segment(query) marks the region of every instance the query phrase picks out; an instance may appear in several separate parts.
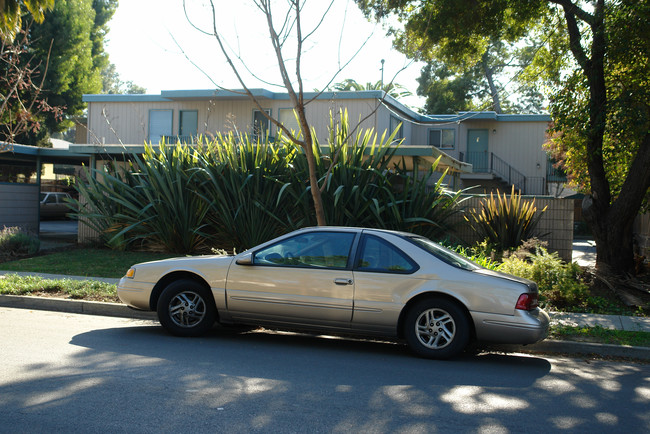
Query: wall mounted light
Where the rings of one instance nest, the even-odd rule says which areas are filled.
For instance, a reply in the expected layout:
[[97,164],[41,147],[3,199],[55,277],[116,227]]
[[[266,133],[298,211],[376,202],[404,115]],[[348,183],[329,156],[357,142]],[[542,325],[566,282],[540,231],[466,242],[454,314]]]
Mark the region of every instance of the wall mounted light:
[[495,129],[493,129],[492,132],[494,134],[496,134],[497,130]]
[[542,168],[541,167],[540,163],[538,163],[537,162],[536,167],[538,170]]

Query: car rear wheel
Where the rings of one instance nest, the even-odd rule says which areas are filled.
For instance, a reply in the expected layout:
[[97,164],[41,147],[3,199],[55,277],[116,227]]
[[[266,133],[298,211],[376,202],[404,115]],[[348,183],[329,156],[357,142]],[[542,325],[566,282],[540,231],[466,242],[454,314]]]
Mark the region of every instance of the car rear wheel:
[[191,280],[183,279],[169,284],[163,291],[157,303],[157,312],[159,321],[163,327],[173,334],[179,336],[200,336],[212,327],[216,319],[216,308],[209,290],[199,283]]
[[441,298],[429,298],[420,301],[413,305],[407,314],[404,324],[404,335],[411,350],[421,357],[436,359],[444,359],[452,357],[460,353],[467,346],[470,336],[470,326],[469,319],[461,307],[455,302]]

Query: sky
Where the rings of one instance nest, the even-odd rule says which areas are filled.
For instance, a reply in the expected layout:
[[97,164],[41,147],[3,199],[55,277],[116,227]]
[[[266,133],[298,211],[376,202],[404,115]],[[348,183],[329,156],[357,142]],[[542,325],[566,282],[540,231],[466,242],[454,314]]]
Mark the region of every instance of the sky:
[[[118,9],[110,22],[105,48],[123,81],[131,81],[147,89],[147,93],[156,94],[163,90],[213,89],[217,87],[242,89],[213,36],[202,33],[212,29],[212,13],[206,0],[187,0],[185,10],[182,0],[120,0]],[[416,96],[417,82],[423,64],[411,61],[392,48],[392,41],[382,26],[368,22],[352,0],[334,0],[330,10],[325,10],[331,2],[322,0],[306,0],[301,16],[303,35],[310,33],[302,49],[301,68],[305,90],[324,89],[330,81],[335,83],[351,78],[362,84],[379,81],[382,77],[382,58],[384,83],[393,80],[410,90],[415,95],[401,101],[416,109],[424,104],[423,98]],[[268,34],[268,26],[251,0],[215,0],[216,12],[216,26],[248,87],[283,92],[276,59]],[[284,52],[291,73],[295,70],[295,37],[287,39]],[[277,28],[281,27],[286,0],[273,2]],[[335,75],[342,66],[344,70]]]

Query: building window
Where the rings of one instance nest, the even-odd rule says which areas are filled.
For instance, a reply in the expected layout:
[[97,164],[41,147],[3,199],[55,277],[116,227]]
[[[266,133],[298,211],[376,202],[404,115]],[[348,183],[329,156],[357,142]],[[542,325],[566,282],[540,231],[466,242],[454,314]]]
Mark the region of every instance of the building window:
[[289,131],[293,131],[295,135],[296,134],[300,133],[301,130],[298,122],[293,108],[287,108],[283,109],[279,109],[279,119],[280,123],[284,125]]
[[[253,136],[255,140],[263,140],[269,135],[271,126],[270,121],[260,110],[253,110]],[[263,110],[270,116],[271,112],[269,109]]]
[[198,132],[198,110],[181,110],[179,118],[179,135],[183,138],[195,137]]
[[172,126],[173,114],[172,110],[149,110],[149,141],[153,144],[158,144],[163,136],[172,136]]
[[428,135],[428,145],[436,147],[442,149],[455,149],[455,130],[451,129],[430,129]]
[[400,142],[404,137],[404,125],[399,125],[402,121],[398,118],[394,116],[390,116],[390,129],[389,134],[392,134],[393,131],[399,127],[399,129],[394,138],[395,143],[396,142]]

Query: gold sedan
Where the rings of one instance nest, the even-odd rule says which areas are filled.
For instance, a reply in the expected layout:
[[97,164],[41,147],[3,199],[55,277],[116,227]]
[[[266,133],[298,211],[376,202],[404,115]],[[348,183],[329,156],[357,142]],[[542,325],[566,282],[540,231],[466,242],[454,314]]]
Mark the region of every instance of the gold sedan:
[[250,325],[403,338],[416,355],[431,358],[449,358],[461,352],[472,339],[497,343],[529,344],[544,339],[548,334],[549,317],[538,305],[538,289],[534,282],[485,269],[423,237],[408,233],[362,228],[319,227],[301,229],[275,239],[235,256],[204,256],[177,258],[134,265],[118,284],[118,295],[124,303],[138,309],[157,311],[160,322],[170,333],[181,336],[198,336],[209,330],[216,323]]

